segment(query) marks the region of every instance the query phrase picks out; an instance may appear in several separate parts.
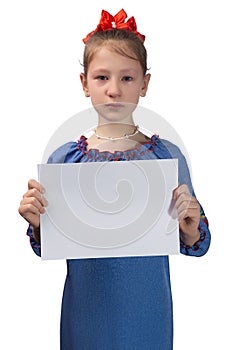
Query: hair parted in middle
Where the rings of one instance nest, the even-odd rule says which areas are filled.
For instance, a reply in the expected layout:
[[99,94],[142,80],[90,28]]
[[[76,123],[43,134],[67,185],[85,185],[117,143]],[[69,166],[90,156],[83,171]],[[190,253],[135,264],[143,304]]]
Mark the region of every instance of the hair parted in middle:
[[139,61],[144,75],[145,75],[148,69],[147,66],[147,52],[145,46],[144,47],[145,36],[137,31],[137,26],[134,17],[130,17],[126,22],[127,15],[123,8],[114,17],[108,12],[102,9],[101,17],[96,29],[88,34],[83,40],[85,47],[83,57],[84,76],[87,77],[88,68],[95,54],[100,48],[105,47],[112,51],[129,58]]
[[96,52],[102,47],[106,47],[110,50],[119,54],[138,61],[142,68],[144,76],[148,70],[147,65],[147,52],[142,40],[136,35],[132,32],[124,29],[116,29],[118,28],[104,31],[98,31],[93,34],[88,40],[85,45],[83,59],[84,75],[87,76],[88,69],[89,65],[93,58]]

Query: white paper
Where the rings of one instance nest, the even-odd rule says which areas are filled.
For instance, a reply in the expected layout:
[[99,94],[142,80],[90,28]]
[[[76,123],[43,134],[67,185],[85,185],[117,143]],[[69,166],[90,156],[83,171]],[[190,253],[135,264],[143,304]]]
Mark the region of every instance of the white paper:
[[45,196],[49,203],[45,214],[41,215],[41,235],[42,259],[64,259],[158,255],[179,254],[179,232],[178,222],[172,204],[172,194],[178,183],[178,159],[165,159],[163,160],[149,160],[106,162],[98,162],[67,164],[44,164],[38,165],[39,181],[46,188]]

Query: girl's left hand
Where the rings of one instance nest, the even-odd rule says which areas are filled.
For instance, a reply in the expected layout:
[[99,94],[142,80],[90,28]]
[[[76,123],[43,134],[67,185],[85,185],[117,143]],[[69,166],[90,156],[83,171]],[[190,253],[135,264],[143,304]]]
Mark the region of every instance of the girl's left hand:
[[187,185],[183,184],[178,186],[175,190],[173,196],[174,201],[178,216],[180,231],[180,237],[183,243],[187,245],[191,246],[198,241],[200,237],[200,233],[198,229],[199,224],[200,220],[200,206],[196,198],[191,195]]

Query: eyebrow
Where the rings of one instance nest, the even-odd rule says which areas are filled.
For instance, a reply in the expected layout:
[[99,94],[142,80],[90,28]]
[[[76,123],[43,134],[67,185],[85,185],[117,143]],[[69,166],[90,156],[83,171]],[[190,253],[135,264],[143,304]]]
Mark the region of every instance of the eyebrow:
[[[99,69],[95,69],[95,70],[91,72],[94,74],[104,73],[108,74],[106,73],[111,73],[111,71],[105,68],[97,68]],[[119,71],[121,74],[128,73],[136,73],[137,71],[136,69],[132,68],[126,68],[124,69],[123,69]]]

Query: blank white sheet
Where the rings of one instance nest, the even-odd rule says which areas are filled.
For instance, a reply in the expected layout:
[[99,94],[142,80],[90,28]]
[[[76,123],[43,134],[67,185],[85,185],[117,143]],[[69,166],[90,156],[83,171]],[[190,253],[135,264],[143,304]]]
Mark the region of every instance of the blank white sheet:
[[42,259],[69,259],[160,255],[179,254],[179,227],[172,201],[173,190],[178,186],[178,159],[165,159],[163,160],[148,160],[108,162],[98,162],[67,164],[42,164],[38,165],[39,182],[46,188],[45,196],[49,203],[45,214],[41,215],[41,235]]

